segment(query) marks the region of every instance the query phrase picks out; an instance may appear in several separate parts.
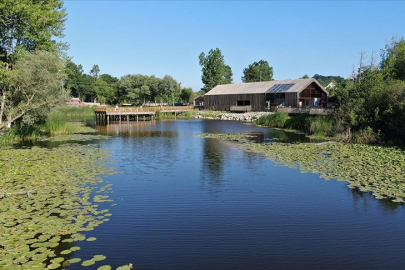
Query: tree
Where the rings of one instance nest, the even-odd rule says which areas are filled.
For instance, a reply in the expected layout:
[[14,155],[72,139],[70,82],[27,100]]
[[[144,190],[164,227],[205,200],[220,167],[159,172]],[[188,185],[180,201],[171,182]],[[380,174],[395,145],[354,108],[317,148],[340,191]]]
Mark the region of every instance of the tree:
[[405,80],[405,41],[403,38],[399,41],[392,40],[391,44],[387,44],[381,55],[382,59],[380,66],[384,73],[386,77],[399,80]]
[[194,94],[192,88],[185,88],[181,89],[180,99],[184,102],[188,103],[191,102],[192,102],[193,94]]
[[7,91],[12,88],[8,83],[10,74],[9,70],[17,59],[19,54],[23,54],[26,58],[25,51],[32,53],[38,50],[44,50],[52,52],[65,48],[66,44],[53,40],[54,37],[63,38],[64,23],[66,19],[66,14],[62,0],[38,0],[34,1],[30,0],[2,0],[0,3],[0,74],[1,78],[0,95],[0,122],[3,120],[6,103],[10,98]]
[[263,60],[258,61],[260,62],[255,62],[249,65],[249,67],[244,69],[243,71],[244,75],[241,79],[242,79],[242,82],[252,82],[269,81],[273,80],[273,68],[269,66],[268,62]]
[[202,68],[202,82],[204,83],[204,87],[201,89],[205,92],[207,92],[217,85],[222,84],[228,84],[232,83],[232,76],[233,76],[232,72],[231,67],[225,64],[223,55],[217,47],[215,50],[211,49],[206,57],[203,51],[199,56],[199,63]]
[[98,74],[100,73],[100,69],[98,65],[93,65],[93,66],[89,74],[95,78],[96,81],[98,78]]
[[30,53],[26,52],[20,55],[20,56],[13,66],[13,70],[10,71],[9,78],[6,85],[2,85],[7,93],[7,98],[3,110],[6,121],[0,123],[0,129],[5,127],[16,121],[27,125],[31,125],[45,118],[51,108],[65,101],[66,96],[66,92],[63,88],[63,82],[67,76],[61,71],[63,68],[63,64],[58,54],[44,51],[39,51],[36,53]]
[[159,85],[159,97],[163,99],[167,102],[170,103],[174,103],[174,100],[178,100],[178,96],[174,96],[175,94],[175,90],[178,89],[178,83],[174,78],[169,75],[165,75],[163,79],[161,81]]
[[66,19],[66,14],[62,0],[38,0],[34,1],[30,0],[2,0],[0,4],[0,51],[1,59],[5,64],[6,69],[8,69],[14,54],[19,51],[25,50],[31,52],[38,50],[56,51],[66,45],[51,39],[54,37],[63,37],[64,24]]

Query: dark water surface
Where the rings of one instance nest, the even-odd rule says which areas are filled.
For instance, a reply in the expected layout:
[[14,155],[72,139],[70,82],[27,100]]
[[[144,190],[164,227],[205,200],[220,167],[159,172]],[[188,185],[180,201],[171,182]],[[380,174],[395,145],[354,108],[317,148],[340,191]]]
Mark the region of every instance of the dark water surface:
[[[110,149],[116,170],[122,173],[105,178],[113,185],[112,197],[117,205],[110,208],[112,215],[110,220],[85,235],[98,237],[94,242],[78,242],[81,249],[72,255],[86,260],[97,254],[107,255],[107,259],[94,265],[94,269],[103,264],[108,264],[114,267],[130,263],[137,269],[302,269],[405,268],[405,212],[403,206],[385,201],[377,200],[368,194],[358,193],[347,188],[347,183],[333,180],[325,181],[315,174],[302,174],[299,170],[277,165],[264,157],[241,151],[234,143],[198,137],[202,133],[242,133],[257,134],[257,141],[270,141],[274,137],[284,140],[304,140],[303,136],[292,139],[294,135],[236,122],[196,120],[181,121],[144,122],[96,127],[101,133],[114,136],[111,140],[100,141],[101,148]],[[76,264],[71,269],[90,269]]]

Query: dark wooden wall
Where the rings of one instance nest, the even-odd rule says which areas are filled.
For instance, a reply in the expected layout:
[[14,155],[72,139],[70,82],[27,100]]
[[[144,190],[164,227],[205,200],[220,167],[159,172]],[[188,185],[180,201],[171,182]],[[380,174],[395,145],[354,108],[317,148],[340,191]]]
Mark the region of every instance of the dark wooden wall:
[[246,94],[224,95],[209,95],[204,96],[204,104],[205,109],[216,110],[220,110],[229,111],[231,106],[237,106],[239,101],[245,101],[250,100],[251,111],[262,111],[266,109],[265,94],[261,93],[259,94]]

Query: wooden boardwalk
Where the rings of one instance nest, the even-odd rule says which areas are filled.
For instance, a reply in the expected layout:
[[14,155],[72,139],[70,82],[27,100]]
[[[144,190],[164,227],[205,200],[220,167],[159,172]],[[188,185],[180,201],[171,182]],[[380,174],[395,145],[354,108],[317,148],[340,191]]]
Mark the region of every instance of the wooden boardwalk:
[[175,117],[179,113],[190,111],[194,111],[194,106],[157,106],[155,107],[117,107],[119,108],[111,107],[97,107],[95,110],[96,122],[104,122],[108,124],[111,121],[138,121],[141,119],[145,121],[148,117],[151,121],[155,119],[156,112],[159,111],[163,113],[174,113]]
[[291,115],[301,114],[318,115],[327,115],[332,113],[332,109],[330,108],[277,108],[276,111],[280,111],[285,112]]

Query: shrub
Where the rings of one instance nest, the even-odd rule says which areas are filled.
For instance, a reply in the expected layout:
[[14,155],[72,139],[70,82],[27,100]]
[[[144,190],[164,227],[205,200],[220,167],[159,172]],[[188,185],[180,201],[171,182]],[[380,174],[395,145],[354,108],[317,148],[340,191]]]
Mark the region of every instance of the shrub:
[[259,117],[256,121],[255,123],[258,125],[266,126],[271,127],[275,127],[282,128],[284,127],[286,122],[289,118],[288,113],[284,112],[275,112],[275,113],[268,115]]

